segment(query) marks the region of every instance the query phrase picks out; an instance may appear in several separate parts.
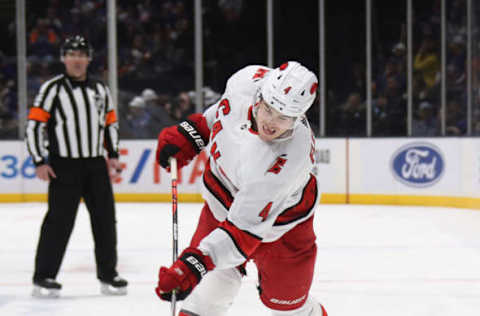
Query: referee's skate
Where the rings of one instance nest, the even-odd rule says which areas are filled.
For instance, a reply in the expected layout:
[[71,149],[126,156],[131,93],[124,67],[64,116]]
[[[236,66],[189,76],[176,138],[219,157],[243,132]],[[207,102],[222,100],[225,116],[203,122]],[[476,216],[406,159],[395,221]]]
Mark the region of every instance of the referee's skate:
[[42,298],[56,298],[60,296],[60,291],[62,287],[62,285],[54,280],[55,279],[51,279],[47,278],[47,279],[38,280],[34,280],[34,288],[32,294],[32,296]]
[[118,276],[117,276],[110,280],[100,280],[101,284],[101,293],[105,295],[126,295],[127,293],[127,288],[128,282],[124,279]]

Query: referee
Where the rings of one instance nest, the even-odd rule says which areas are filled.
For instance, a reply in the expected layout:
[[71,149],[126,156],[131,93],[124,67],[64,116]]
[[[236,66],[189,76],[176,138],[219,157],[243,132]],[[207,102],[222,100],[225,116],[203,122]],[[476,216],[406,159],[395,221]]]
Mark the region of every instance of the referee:
[[[80,200],[83,198],[89,212],[95,247],[96,273],[101,285],[101,293],[109,295],[121,295],[126,294],[127,281],[119,277],[116,269],[117,261],[117,243],[116,220],[113,194],[110,177],[116,177],[121,169],[118,159],[118,124],[109,89],[105,84],[90,77],[87,72],[93,51],[88,42],[81,36],[77,35],[66,39],[61,48],[61,60],[65,66],[65,72],[50,79],[42,85],[29,112],[26,133],[27,148],[35,164],[37,177],[48,182],[48,210],[42,224],[36,255],[33,279],[34,288],[33,295],[39,297],[58,297],[62,286],[55,280],[61,264],[74,224]],[[108,153],[108,164],[104,156],[105,148]]]

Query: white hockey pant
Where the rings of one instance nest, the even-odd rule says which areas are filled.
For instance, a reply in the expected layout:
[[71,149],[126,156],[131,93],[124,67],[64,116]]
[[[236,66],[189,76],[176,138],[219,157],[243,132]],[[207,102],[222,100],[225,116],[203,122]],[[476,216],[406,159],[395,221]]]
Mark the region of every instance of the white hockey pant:
[[181,310],[201,316],[222,316],[226,315],[229,308],[232,304],[240,289],[242,276],[240,272],[235,268],[220,270],[214,270],[206,274],[202,280],[187,298],[183,301]]
[[[236,268],[221,270],[215,270],[207,274],[189,296],[183,301],[181,310],[187,312],[193,313],[193,315],[204,316],[223,316],[227,315],[228,310],[232,304],[240,289],[242,276]],[[303,306],[297,309],[288,311],[283,311],[271,310],[271,316],[324,316],[319,303],[313,297],[309,297]]]

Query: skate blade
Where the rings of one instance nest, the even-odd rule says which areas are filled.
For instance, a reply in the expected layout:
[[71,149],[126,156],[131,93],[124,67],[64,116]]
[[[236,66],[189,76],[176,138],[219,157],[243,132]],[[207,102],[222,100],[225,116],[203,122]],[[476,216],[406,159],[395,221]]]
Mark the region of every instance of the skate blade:
[[38,286],[34,286],[32,293],[32,296],[38,298],[58,298],[60,295],[60,290],[58,289],[48,289]]
[[127,287],[122,287],[116,288],[110,285],[105,283],[101,283],[101,292],[103,295],[116,296],[126,295],[127,293]]

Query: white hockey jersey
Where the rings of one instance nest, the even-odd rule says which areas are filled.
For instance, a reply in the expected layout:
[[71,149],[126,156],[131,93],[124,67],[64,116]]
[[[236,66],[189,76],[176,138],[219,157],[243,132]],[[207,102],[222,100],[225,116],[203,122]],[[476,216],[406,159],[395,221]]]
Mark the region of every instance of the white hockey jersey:
[[319,197],[316,179],[311,172],[314,165],[315,140],[306,118],[297,124],[291,138],[270,142],[264,142],[252,128],[253,105],[263,79],[271,69],[263,66],[247,66],[236,73],[228,80],[225,92],[219,101],[206,110],[204,114],[211,132],[208,146],[206,148],[209,158],[203,178],[202,194],[216,219],[222,224],[200,242],[199,248],[211,257],[217,268],[229,268],[242,264],[260,243],[273,242],[298,224],[308,219],[312,216]]

